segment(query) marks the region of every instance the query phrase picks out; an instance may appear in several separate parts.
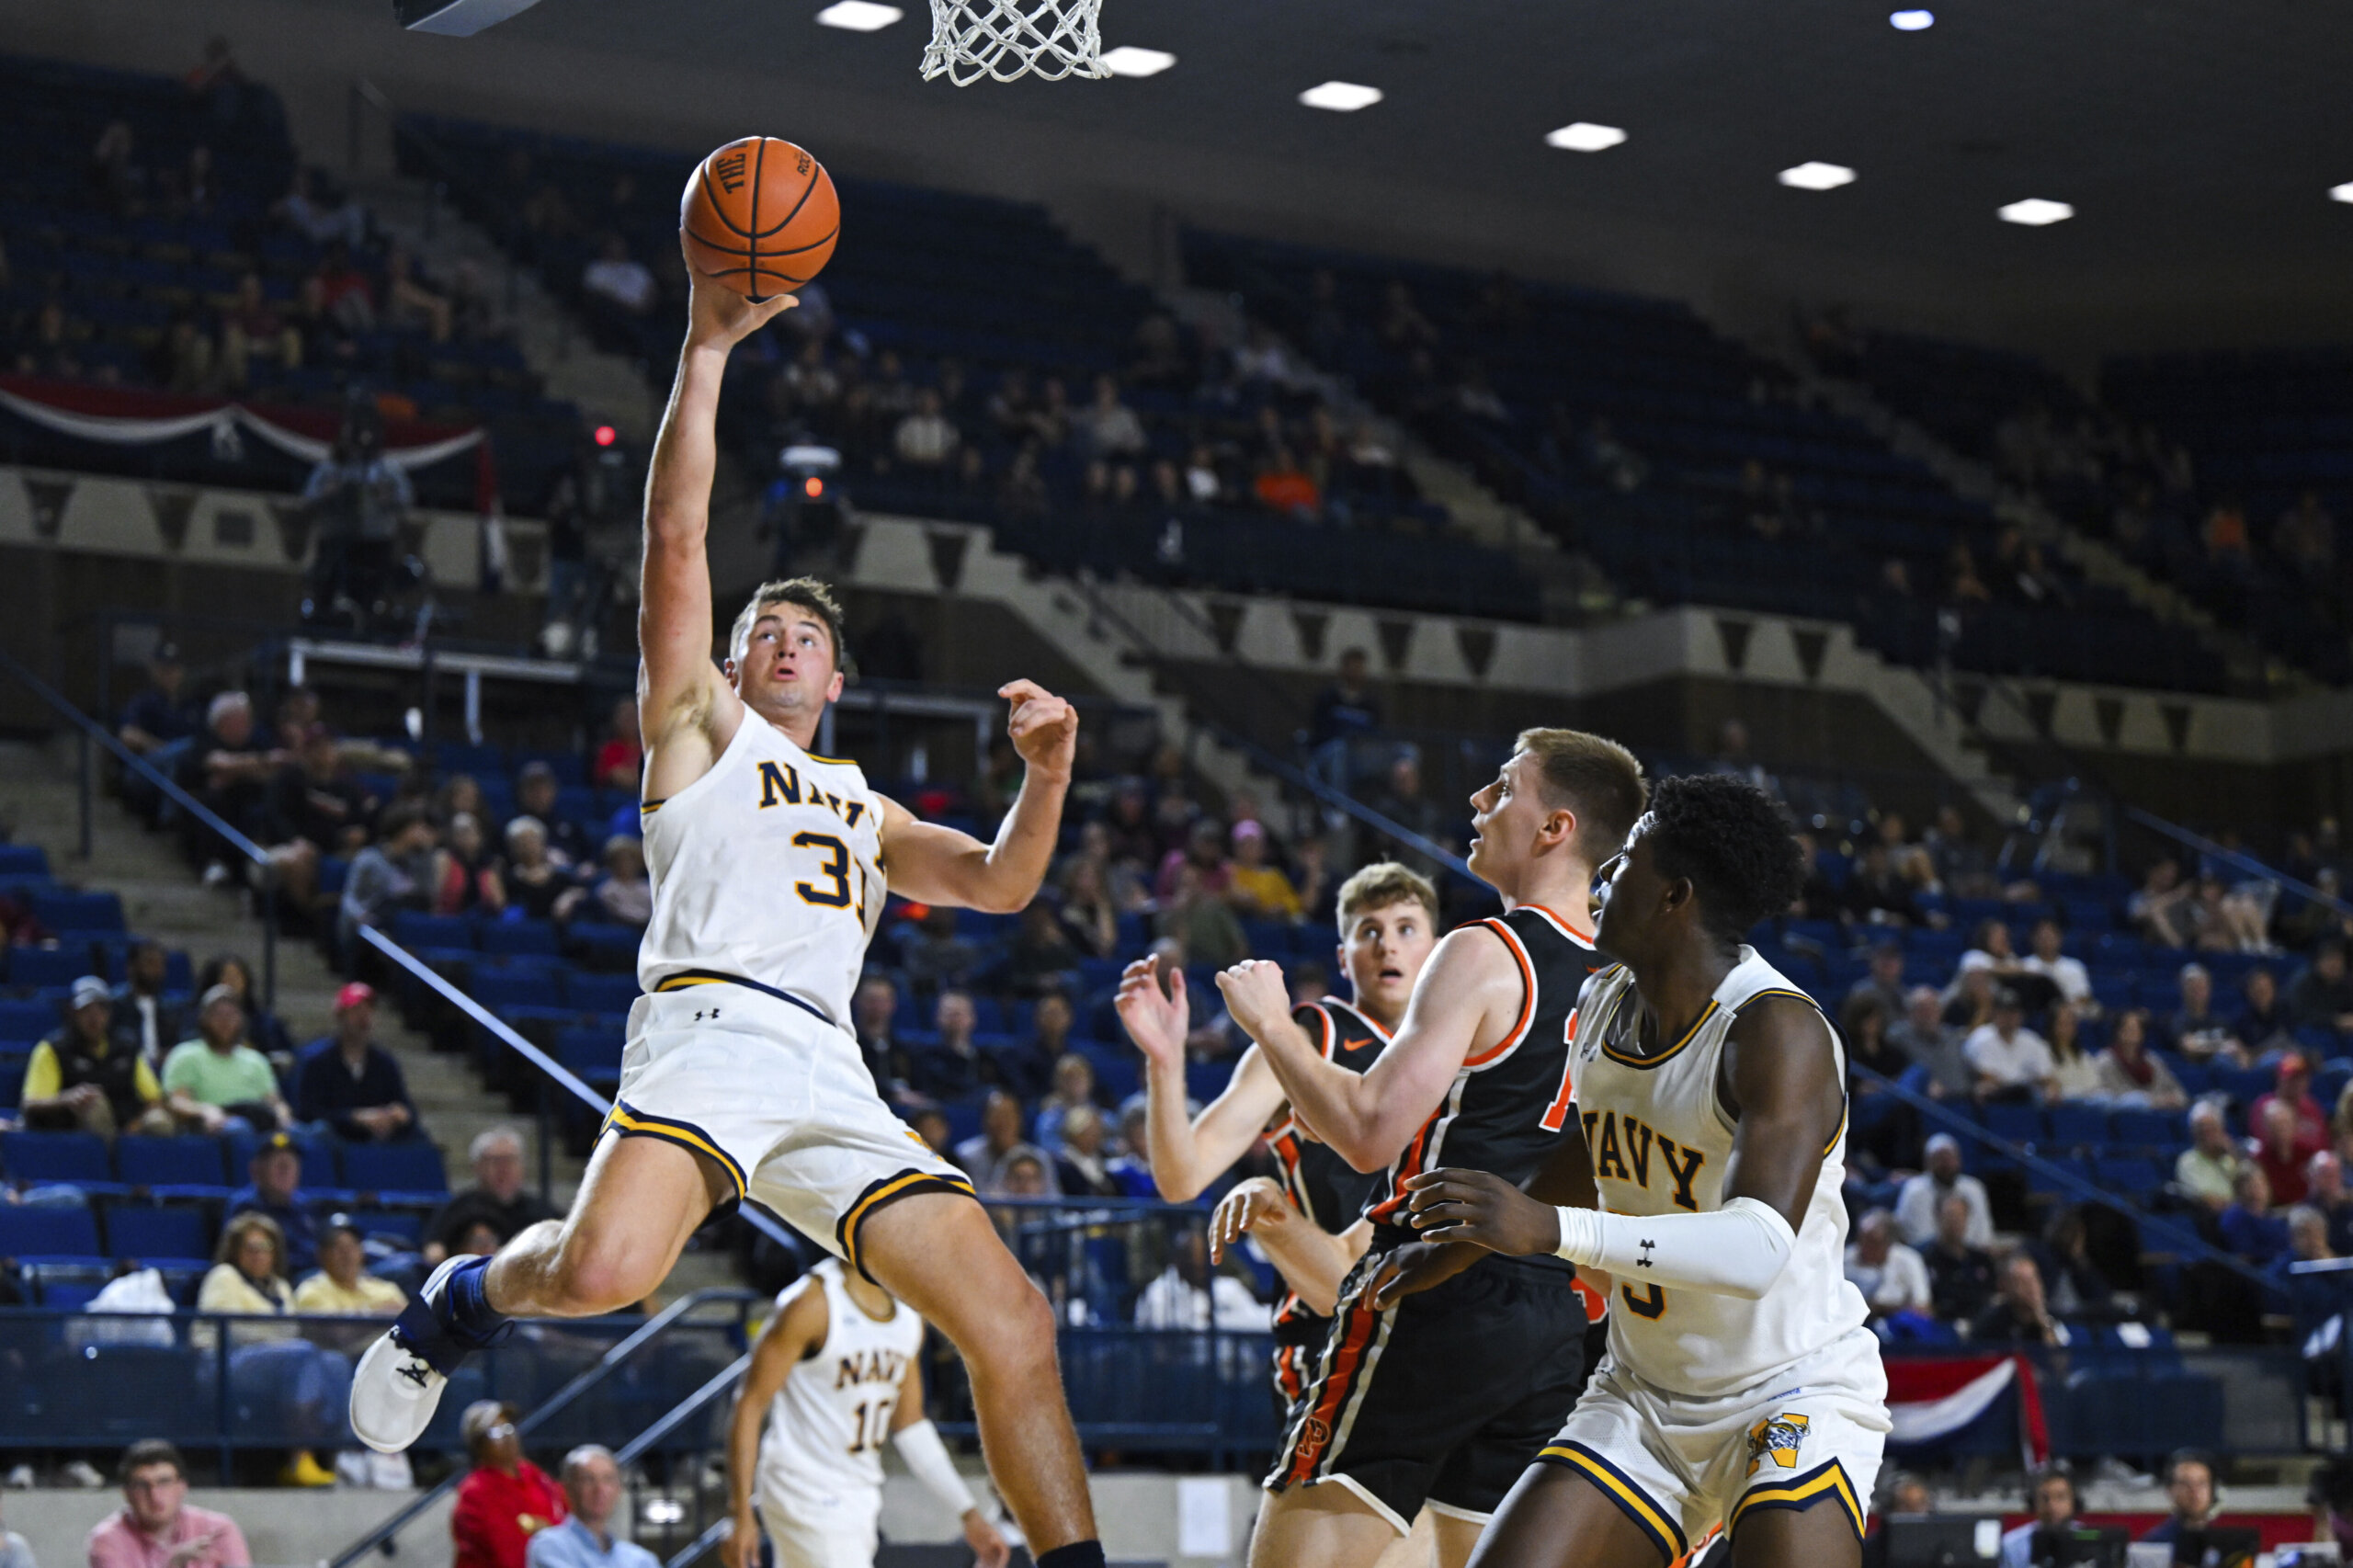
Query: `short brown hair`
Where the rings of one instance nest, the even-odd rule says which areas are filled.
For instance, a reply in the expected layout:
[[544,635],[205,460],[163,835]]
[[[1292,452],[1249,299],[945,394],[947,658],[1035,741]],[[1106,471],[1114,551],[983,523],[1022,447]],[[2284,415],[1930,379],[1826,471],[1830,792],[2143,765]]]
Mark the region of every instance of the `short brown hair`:
[[1400,863],[1383,860],[1362,867],[1341,884],[1336,894],[1337,923],[1344,934],[1354,916],[1401,903],[1418,903],[1427,911],[1435,924],[1440,914],[1438,896],[1430,880]]
[[730,632],[728,655],[731,660],[741,659],[748,648],[751,632],[762,611],[774,605],[787,605],[808,612],[826,627],[837,669],[847,673],[852,668],[843,632],[843,613],[829,585],[810,576],[762,583],[735,619]]
[[187,1478],[187,1468],[181,1453],[174,1444],[164,1438],[136,1440],[124,1450],[118,1466],[118,1480],[125,1483],[139,1470],[160,1464],[169,1464],[182,1480]]
[[1547,802],[1571,810],[1577,816],[1576,845],[1590,865],[1597,866],[1618,851],[1644,809],[1648,791],[1640,763],[1627,747],[1601,736],[1563,728],[1530,728],[1518,733],[1515,749],[1533,754],[1538,762]]
[[247,1211],[231,1217],[224,1224],[215,1254],[215,1263],[233,1266],[247,1234],[257,1231],[267,1239],[274,1250],[273,1274],[282,1278],[287,1272],[288,1252],[284,1233],[276,1220],[267,1215],[255,1211]]

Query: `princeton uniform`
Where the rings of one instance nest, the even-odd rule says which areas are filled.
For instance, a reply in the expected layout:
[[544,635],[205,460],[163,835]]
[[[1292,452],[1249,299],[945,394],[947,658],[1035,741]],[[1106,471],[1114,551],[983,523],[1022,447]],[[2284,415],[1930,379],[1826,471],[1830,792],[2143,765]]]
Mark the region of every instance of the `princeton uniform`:
[[[1283,1118],[1267,1136],[1278,1162],[1281,1188],[1305,1218],[1320,1229],[1335,1234],[1355,1223],[1377,1178],[1356,1171],[1326,1145],[1308,1135],[1287,1108]],[[1327,1059],[1362,1074],[1390,1040],[1388,1032],[1348,1002],[1329,996],[1294,1009],[1293,1018]],[[1287,1410],[1305,1388],[1313,1357],[1327,1337],[1330,1320],[1307,1306],[1294,1292],[1286,1291],[1274,1312],[1274,1380],[1278,1394]]]
[[[1609,1495],[1672,1562],[1720,1528],[1734,1529],[1749,1510],[1835,1503],[1860,1533],[1889,1428],[1883,1371],[1863,1298],[1844,1274],[1847,1219],[1842,1196],[1846,1126],[1832,1139],[1784,1270],[1762,1300],[1616,1279],[1608,1354],[1566,1426],[1540,1457],[1580,1471]],[[1629,971],[1617,965],[1596,976],[1584,999],[1573,1086],[1604,1208],[1640,1217],[1718,1210],[1735,1130],[1717,1091],[1724,1042],[1741,1010],[1763,997],[1786,996],[1813,1001],[1746,947],[1686,1038],[1645,1056],[1638,1040],[1643,1008]]]
[[1508,946],[1523,975],[1524,1001],[1514,1028],[1495,1047],[1466,1059],[1441,1103],[1372,1189],[1363,1212],[1375,1222],[1374,1244],[1346,1279],[1313,1376],[1292,1411],[1267,1489],[1336,1481],[1375,1508],[1403,1534],[1423,1506],[1449,1517],[1483,1522],[1568,1414],[1583,1380],[1586,1308],[1570,1267],[1561,1259],[1487,1256],[1452,1278],[1381,1312],[1367,1289],[1387,1251],[1413,1238],[1404,1220],[1406,1178],[1444,1165],[1489,1171],[1519,1185],[1545,1165],[1571,1115],[1566,1072],[1580,986],[1601,963],[1588,937],[1541,907],[1526,906],[1482,923]]
[[813,756],[751,710],[710,770],[674,795],[641,807],[654,910],[638,958],[642,994],[631,1008],[619,1089],[605,1128],[620,1135],[660,1137],[717,1159],[740,1198],[753,1196],[857,1267],[860,1222],[880,1203],[919,1189],[972,1192],[968,1179],[884,1107],[847,1022],[868,942],[881,920],[886,890],[880,845],[881,801],[855,763]]
[[776,1396],[758,1452],[756,1482],[760,1517],[781,1568],[864,1568],[875,1560],[883,1472],[881,1458],[908,1366],[920,1352],[926,1327],[914,1310],[894,1301],[891,1318],[878,1322],[852,1301],[843,1284],[842,1264],[827,1258],[779,1296],[779,1312],[808,1289],[825,1293],[829,1330],[822,1346],[792,1369]]

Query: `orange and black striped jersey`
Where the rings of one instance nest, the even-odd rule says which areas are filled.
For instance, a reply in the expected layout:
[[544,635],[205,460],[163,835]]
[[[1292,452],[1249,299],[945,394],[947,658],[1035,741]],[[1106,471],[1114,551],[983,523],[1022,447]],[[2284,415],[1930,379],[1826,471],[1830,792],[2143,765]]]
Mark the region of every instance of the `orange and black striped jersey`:
[[[1438,1108],[1377,1183],[1363,1212],[1381,1226],[1403,1226],[1408,1177],[1441,1166],[1483,1170],[1522,1185],[1544,1165],[1573,1116],[1568,1072],[1579,994],[1589,975],[1607,966],[1586,930],[1540,905],[1524,905],[1502,915],[1474,923],[1490,930],[1508,949],[1523,977],[1523,1003],[1517,1021],[1503,1040],[1468,1055]],[[1402,1239],[1402,1232],[1386,1232],[1384,1241]]]
[[[1358,1172],[1330,1148],[1308,1134],[1287,1108],[1267,1137],[1279,1165],[1279,1181],[1295,1207],[1320,1229],[1336,1233],[1354,1224],[1380,1176]],[[1329,995],[1294,1009],[1292,1018],[1326,1059],[1362,1074],[1388,1044],[1389,1033],[1351,1004]],[[1274,1321],[1279,1336],[1287,1324],[1312,1323],[1318,1336],[1325,1321],[1288,1291],[1277,1306]]]

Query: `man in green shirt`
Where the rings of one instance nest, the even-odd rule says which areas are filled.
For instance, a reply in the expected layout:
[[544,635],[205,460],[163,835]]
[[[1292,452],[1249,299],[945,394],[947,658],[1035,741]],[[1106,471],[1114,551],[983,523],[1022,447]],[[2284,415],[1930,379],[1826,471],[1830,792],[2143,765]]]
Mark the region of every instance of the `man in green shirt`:
[[209,1134],[290,1127],[292,1119],[267,1059],[244,1040],[245,1017],[236,993],[226,985],[215,985],[201,997],[198,1017],[199,1038],[178,1044],[165,1059],[162,1083],[171,1112],[185,1127]]

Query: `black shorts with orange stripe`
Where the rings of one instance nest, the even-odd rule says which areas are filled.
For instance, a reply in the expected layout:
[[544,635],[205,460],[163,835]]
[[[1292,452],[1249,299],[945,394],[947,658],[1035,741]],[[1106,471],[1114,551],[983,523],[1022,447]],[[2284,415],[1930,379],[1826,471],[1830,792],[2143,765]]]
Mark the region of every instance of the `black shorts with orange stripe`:
[[1348,1276],[1312,1381],[1294,1407],[1267,1489],[1335,1483],[1344,1485],[1404,1533],[1424,1505],[1450,1517],[1484,1520],[1563,1423],[1585,1384],[1587,1315],[1570,1268],[1555,1260],[1489,1257],[1444,1283],[1380,1312],[1364,1289],[1385,1252],[1377,1245]]

